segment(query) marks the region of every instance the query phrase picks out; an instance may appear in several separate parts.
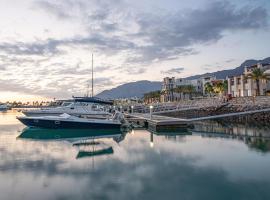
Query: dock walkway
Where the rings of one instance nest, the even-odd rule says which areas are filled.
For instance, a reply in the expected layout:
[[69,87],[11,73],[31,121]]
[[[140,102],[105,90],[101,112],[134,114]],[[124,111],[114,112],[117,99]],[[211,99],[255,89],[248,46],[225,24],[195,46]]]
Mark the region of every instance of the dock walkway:
[[150,114],[138,113],[127,113],[125,114],[128,121],[131,122],[139,124],[145,124],[147,123],[150,128],[156,130],[154,131],[163,130],[172,130],[180,128],[187,128],[192,122],[205,120],[209,120],[236,116],[247,115],[264,112],[270,112],[270,108],[269,108],[257,110],[248,111],[231,113],[202,117],[185,119],[181,118],[176,118],[158,115],[153,113],[151,117]]
[[148,114],[136,113],[132,113],[134,114],[126,114],[126,117],[129,122],[142,125],[143,126],[147,124],[149,128],[155,131],[169,131],[176,130],[180,129],[187,128],[190,123],[185,119],[181,119],[177,118],[169,117],[158,115],[152,115],[152,117]]

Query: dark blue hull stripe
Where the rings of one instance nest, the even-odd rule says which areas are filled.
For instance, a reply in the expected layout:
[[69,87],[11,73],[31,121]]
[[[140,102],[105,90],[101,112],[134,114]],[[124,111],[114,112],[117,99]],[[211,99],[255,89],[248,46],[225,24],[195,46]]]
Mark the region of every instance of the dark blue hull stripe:
[[53,129],[60,128],[69,128],[83,129],[94,128],[120,128],[121,126],[121,124],[115,124],[99,123],[91,122],[87,123],[83,122],[62,121],[47,120],[43,120],[25,119],[19,119],[21,122],[27,126],[31,127],[50,128],[55,128]]

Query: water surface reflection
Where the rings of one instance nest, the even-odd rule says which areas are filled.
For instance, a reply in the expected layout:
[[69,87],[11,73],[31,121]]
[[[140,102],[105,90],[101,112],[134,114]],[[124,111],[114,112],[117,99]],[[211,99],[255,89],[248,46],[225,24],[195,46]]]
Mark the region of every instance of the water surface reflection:
[[[222,131],[209,131],[196,129],[188,132],[174,133],[151,133],[145,130],[136,130],[124,134],[117,132],[96,132],[78,131],[32,130],[26,129],[13,119],[13,113],[7,113],[5,117],[1,116],[0,133],[0,185],[1,199],[9,200],[14,199],[30,200],[41,199],[165,199],[270,199],[270,176],[269,171],[270,161],[269,146],[261,148],[261,145],[246,138],[267,140],[267,130],[265,137],[246,134],[232,134]],[[5,126],[4,120],[12,120],[9,124],[10,128],[1,129]],[[202,127],[210,126],[214,127],[217,125],[206,124]],[[257,128],[253,129],[258,132],[263,132]],[[248,130],[249,134],[252,128]]]
[[243,141],[245,143],[252,149],[257,150],[262,152],[266,152],[270,151],[270,125],[269,127],[263,126],[256,126],[248,124],[230,124],[220,121],[217,122],[213,121],[209,121],[207,122],[197,122],[195,125],[193,132],[205,137],[210,137],[229,138]]

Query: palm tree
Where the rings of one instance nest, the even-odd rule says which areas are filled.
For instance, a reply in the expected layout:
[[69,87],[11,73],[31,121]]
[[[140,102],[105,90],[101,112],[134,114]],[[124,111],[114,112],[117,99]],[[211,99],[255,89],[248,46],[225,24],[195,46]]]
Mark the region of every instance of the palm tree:
[[165,99],[166,93],[167,95],[167,90],[163,90],[161,91],[160,92],[160,96],[161,94],[164,98],[163,99],[163,101],[167,101]]
[[265,74],[264,71],[259,68],[255,68],[251,73],[245,76],[246,80],[247,79],[251,78],[250,79],[255,81],[256,83],[256,96],[259,96],[260,94],[260,80],[268,80],[270,79],[269,75]]
[[145,102],[150,103],[152,103],[154,101],[160,101],[161,92],[159,91],[151,91],[153,92],[149,92],[144,94],[144,98]]
[[224,89],[223,82],[217,82],[213,84],[213,91],[218,94],[222,94],[224,91]]
[[184,94],[188,94],[189,95],[189,99],[191,99],[191,95],[196,92],[196,90],[194,86],[192,85],[184,85],[183,87],[182,85],[182,90]]
[[212,88],[213,92],[214,92],[220,95],[224,94],[224,91],[225,93],[228,89],[228,81],[226,80],[224,81],[219,81],[213,82]]
[[178,87],[174,88],[174,92],[180,94],[180,100],[182,95],[181,95],[183,92],[183,86],[176,86]]
[[149,103],[150,94],[149,93],[145,93],[144,96],[144,101],[148,103]]
[[211,93],[213,93],[214,92],[212,84],[210,82],[206,82],[208,83],[205,83],[204,88],[205,86],[205,92],[211,95]]
[[228,81],[226,79],[223,83],[223,89],[226,94],[228,93]]
[[159,103],[161,95],[161,91],[157,90],[158,91],[153,91],[152,94],[152,98],[155,100],[153,101],[158,101]]

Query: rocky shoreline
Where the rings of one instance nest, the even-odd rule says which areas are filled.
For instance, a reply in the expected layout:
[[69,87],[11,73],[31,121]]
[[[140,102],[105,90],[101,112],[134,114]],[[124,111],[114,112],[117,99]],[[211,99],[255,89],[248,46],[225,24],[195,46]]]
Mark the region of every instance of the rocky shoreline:
[[[211,106],[213,107],[208,107],[196,109],[185,110],[176,112],[172,112],[164,114],[162,115],[179,118],[189,118],[187,119],[194,118],[218,115],[231,113],[248,111],[257,110],[268,108],[270,108],[270,104],[268,105],[237,105],[229,103],[217,107]],[[263,125],[269,125],[270,119],[270,112],[262,112],[260,113],[250,114],[238,116],[228,117],[216,120],[214,121],[220,121],[245,124],[249,123]]]

